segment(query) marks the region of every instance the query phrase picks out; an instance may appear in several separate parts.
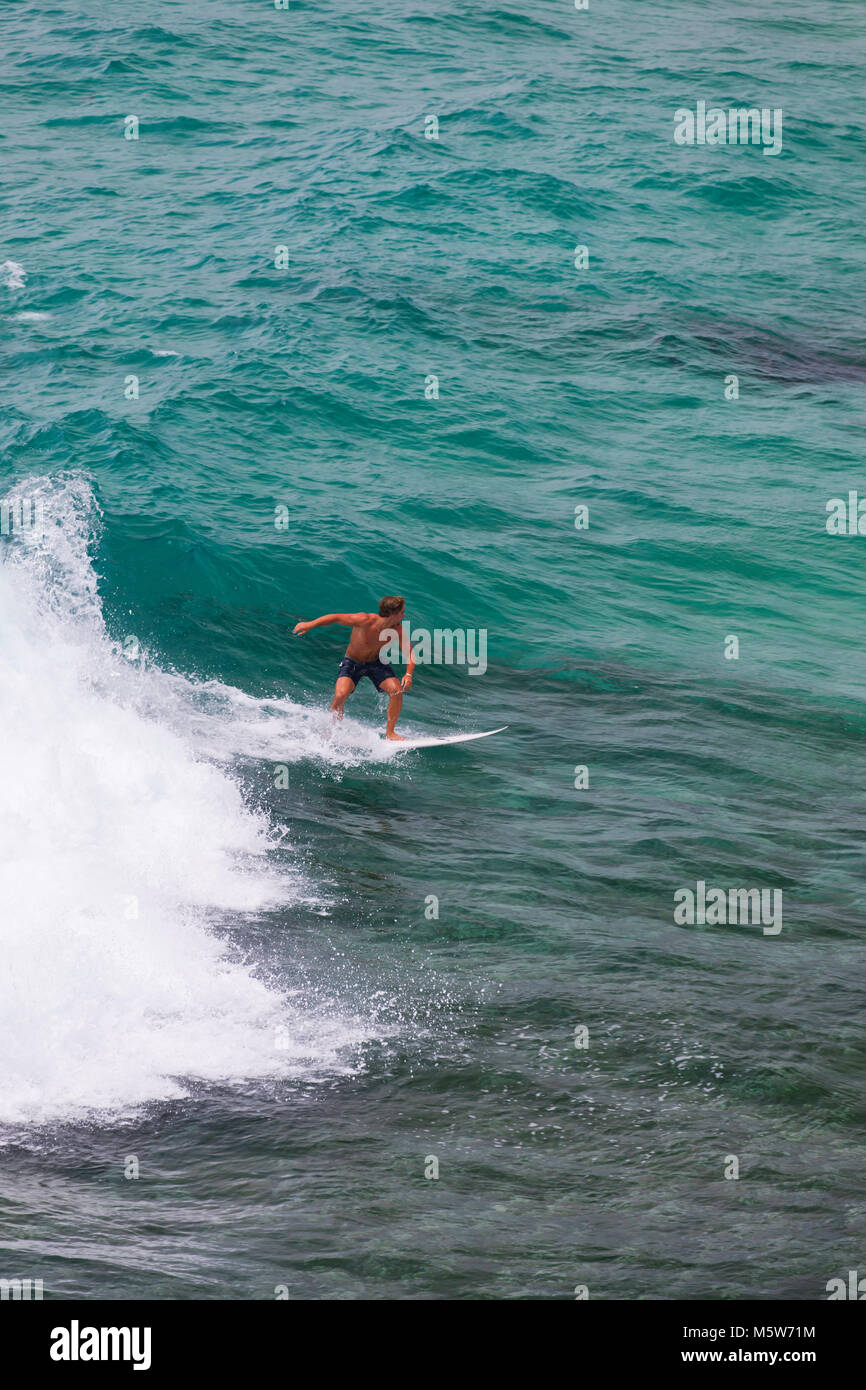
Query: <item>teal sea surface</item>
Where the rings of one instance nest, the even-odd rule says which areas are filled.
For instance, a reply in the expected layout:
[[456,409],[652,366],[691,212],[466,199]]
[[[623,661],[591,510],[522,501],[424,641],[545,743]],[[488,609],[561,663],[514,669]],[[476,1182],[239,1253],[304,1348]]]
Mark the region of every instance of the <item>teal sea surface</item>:
[[[828,502],[863,493],[866,367],[866,11],[854,0],[590,0],[291,0],[137,0],[4,0],[0,17],[0,851],[0,1277],[43,1278],[46,1298],[293,1299],[574,1299],[819,1299],[829,1280],[864,1266],[865,538],[828,529]],[[291,635],[298,619],[375,608],[382,594],[404,594],[411,627],[486,633],[486,669],[421,663],[403,708],[404,733],[509,729],[478,744],[395,754],[380,740],[385,706],[364,681],[335,735],[327,712],[347,630]],[[675,113],[701,104],[780,111],[782,144],[677,144]],[[676,895],[698,886],[780,893],[779,931],[757,921],[678,921]]]

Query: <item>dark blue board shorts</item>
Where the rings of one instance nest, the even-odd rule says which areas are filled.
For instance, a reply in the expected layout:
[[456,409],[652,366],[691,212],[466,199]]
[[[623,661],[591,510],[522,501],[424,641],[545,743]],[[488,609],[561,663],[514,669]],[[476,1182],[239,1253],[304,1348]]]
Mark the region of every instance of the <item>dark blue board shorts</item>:
[[370,662],[360,662],[348,657],[344,657],[340,665],[338,677],[347,677],[356,684],[366,675],[373,683],[377,690],[381,689],[382,683],[389,678],[395,678],[395,673],[392,667],[378,659]]

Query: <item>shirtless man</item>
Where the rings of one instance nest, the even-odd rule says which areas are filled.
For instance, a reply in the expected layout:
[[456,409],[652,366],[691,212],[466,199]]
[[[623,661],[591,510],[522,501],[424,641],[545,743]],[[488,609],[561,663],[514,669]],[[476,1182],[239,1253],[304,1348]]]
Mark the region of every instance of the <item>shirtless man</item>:
[[[411,646],[401,626],[405,611],[404,598],[390,595],[380,601],[378,615],[364,612],[327,614],[315,620],[299,622],[293,630],[295,635],[302,635],[314,628],[335,624],[350,626],[352,630],[346,652],[340,666],[331,708],[337,718],[342,719],[344,704],[360,679],[367,675],[378,690],[389,695],[386,736],[391,741],[405,741],[394,729],[402,707],[402,692],[411,689],[415,662]],[[407,673],[399,680],[390,665],[380,661],[380,649],[383,643],[383,633],[390,632],[384,641],[392,641],[395,629],[399,636],[401,649],[407,660]]]

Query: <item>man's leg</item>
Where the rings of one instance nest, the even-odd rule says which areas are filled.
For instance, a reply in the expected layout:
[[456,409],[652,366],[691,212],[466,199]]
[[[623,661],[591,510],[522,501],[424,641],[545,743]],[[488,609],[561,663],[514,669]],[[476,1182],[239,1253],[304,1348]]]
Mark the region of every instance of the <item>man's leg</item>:
[[344,704],[355,688],[355,682],[346,676],[339,676],[336,682],[334,697],[330,708],[334,712],[337,719],[342,719]]
[[395,732],[395,726],[402,707],[403,698],[400,680],[396,677],[390,677],[383,682],[379,688],[381,692],[388,694],[389,698],[387,713],[386,738],[396,741],[403,741],[402,736]]

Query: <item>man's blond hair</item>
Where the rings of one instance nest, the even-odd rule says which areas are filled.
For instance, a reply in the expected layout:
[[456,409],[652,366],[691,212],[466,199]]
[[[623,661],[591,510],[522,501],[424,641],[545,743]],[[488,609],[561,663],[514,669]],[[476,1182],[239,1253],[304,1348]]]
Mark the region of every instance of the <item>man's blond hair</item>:
[[404,599],[400,596],[386,596],[381,599],[379,606],[379,615],[383,617],[391,616],[400,612],[404,607]]

